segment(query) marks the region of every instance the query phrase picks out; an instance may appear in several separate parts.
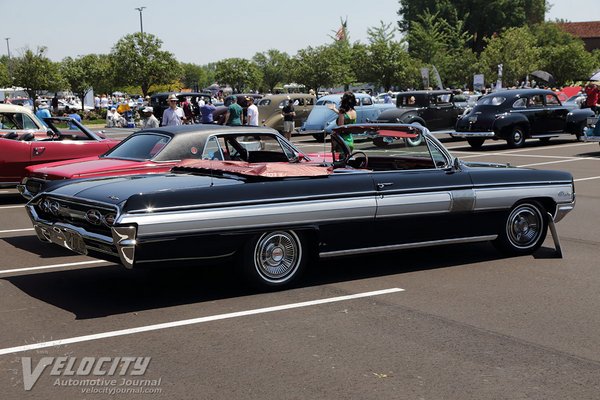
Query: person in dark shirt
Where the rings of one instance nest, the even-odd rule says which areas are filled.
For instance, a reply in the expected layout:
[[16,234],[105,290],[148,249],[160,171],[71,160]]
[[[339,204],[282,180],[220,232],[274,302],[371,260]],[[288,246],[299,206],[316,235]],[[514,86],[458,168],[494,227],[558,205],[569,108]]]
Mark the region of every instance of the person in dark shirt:
[[287,105],[283,107],[282,111],[284,123],[284,129],[283,129],[286,139],[291,140],[292,133],[294,129],[294,124],[295,110],[293,104],[293,100],[289,99]]
[[212,124],[214,123],[213,114],[216,108],[212,103],[211,100],[207,100],[204,105],[200,107],[201,119],[202,124]]

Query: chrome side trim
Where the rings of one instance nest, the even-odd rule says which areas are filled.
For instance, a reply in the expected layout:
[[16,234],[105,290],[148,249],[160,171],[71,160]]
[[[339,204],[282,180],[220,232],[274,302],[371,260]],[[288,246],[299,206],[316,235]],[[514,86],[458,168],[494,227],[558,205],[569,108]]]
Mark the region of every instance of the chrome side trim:
[[488,235],[484,236],[450,239],[411,243],[392,245],[364,248],[326,252],[319,253],[319,258],[328,258],[352,255],[375,252],[382,252],[399,250],[443,245],[489,241],[496,239],[498,235]]
[[136,266],[137,264],[152,263],[164,262],[177,261],[184,261],[203,260],[207,260],[220,259],[230,257],[235,254],[235,250],[234,252],[216,256],[196,257],[191,257],[173,258],[154,260],[150,260],[136,261]]
[[438,192],[415,194],[391,195],[386,191],[381,198],[377,199],[377,218],[409,215],[439,213],[445,213],[449,212],[452,198],[449,192]]
[[467,190],[453,190],[451,193],[452,199],[450,208],[452,212],[468,212],[473,211],[474,208],[476,195],[473,189],[469,189]]
[[489,188],[475,188],[475,205],[474,209],[477,211],[506,208],[510,208],[515,202],[526,198],[541,197],[550,198],[558,204],[568,203],[572,201],[572,197],[567,198],[561,197],[561,193],[573,193],[573,186],[569,181],[570,184],[537,186],[505,187]]
[[306,201],[277,203],[236,207],[224,207],[209,209],[165,213],[123,214],[117,224],[123,225],[134,224],[138,226],[137,237],[161,234],[204,232],[218,230],[223,231],[264,227],[289,226],[297,224],[306,225],[306,224],[345,220],[374,220],[377,204],[375,196],[356,198],[338,198],[319,201]]
[[494,137],[496,136],[494,132],[474,132],[463,131],[459,132],[452,132],[452,136],[455,137]]
[[[357,198],[357,197],[374,196],[378,194],[374,187],[372,191],[339,193],[308,196],[283,197],[277,198],[267,198],[259,200],[243,200],[231,202],[226,202],[198,204],[179,206],[151,208],[153,212],[194,211],[233,206],[252,206],[266,204],[270,204],[276,202],[284,202],[293,203],[298,201],[339,199],[343,200],[348,197]],[[146,214],[148,209],[135,209],[127,211],[127,214]]]

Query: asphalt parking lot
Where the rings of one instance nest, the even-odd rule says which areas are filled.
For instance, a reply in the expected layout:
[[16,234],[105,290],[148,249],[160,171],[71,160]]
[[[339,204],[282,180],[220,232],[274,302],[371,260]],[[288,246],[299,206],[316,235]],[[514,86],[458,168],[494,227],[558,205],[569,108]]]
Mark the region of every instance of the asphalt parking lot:
[[[77,255],[37,240],[16,190],[0,190],[0,381],[3,399],[100,399],[104,398],[231,399],[599,399],[600,395],[600,261],[600,146],[596,143],[581,143],[568,136],[542,144],[532,140],[522,149],[508,149],[504,142],[486,143],[482,149],[474,152],[464,141],[444,140],[449,151],[463,159],[570,171],[575,177],[577,206],[557,227],[564,257],[557,258],[551,236],[533,256],[504,258],[490,244],[460,245],[331,260],[312,265],[303,282],[290,290],[265,294],[249,289],[224,266],[127,271],[118,265]],[[293,140],[307,153],[322,150],[323,146],[304,136]]]

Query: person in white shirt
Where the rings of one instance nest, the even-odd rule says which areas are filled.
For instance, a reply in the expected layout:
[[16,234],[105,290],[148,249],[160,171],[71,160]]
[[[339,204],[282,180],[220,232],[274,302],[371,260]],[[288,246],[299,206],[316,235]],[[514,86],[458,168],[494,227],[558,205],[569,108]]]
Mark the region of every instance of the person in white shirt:
[[141,110],[142,120],[142,124],[141,129],[158,128],[159,126],[159,122],[157,118],[153,115],[153,107],[149,106],[147,106],[142,109]]
[[175,126],[182,125],[186,120],[184,114],[183,109],[177,106],[177,97],[173,94],[171,94],[168,99],[169,107],[164,111],[162,119],[162,126]]
[[100,107],[107,110],[109,103],[108,99],[105,94],[103,94],[100,100]]
[[111,109],[107,112],[106,123],[106,127],[121,127],[125,126],[126,122],[124,118],[118,113],[116,108],[115,107],[111,107]]
[[254,98],[252,97],[248,97],[247,100],[248,107],[247,110],[247,125],[252,126],[258,126],[259,124],[259,112],[257,107],[254,103]]

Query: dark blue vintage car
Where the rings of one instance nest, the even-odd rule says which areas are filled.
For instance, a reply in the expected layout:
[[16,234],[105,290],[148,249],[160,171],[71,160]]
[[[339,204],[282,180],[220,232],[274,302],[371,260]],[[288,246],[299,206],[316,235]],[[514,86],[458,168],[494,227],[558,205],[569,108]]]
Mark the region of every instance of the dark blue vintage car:
[[519,89],[499,91],[482,97],[470,111],[457,120],[456,131],[450,134],[454,137],[466,138],[470,146],[474,148],[480,148],[484,143],[486,139],[505,140],[509,146],[515,148],[524,146],[526,139],[533,138],[543,141],[548,141],[557,135],[567,133],[575,135],[578,140],[582,138],[587,122],[587,118],[595,114],[589,109],[570,109],[562,105],[554,91],[539,89]]
[[[244,274],[254,283],[268,287],[284,287],[298,278],[311,258],[326,258],[456,243],[491,241],[506,254],[521,255],[534,252],[544,241],[548,227],[559,221],[575,206],[574,180],[569,172],[517,168],[499,164],[465,163],[452,156],[425,128],[398,124],[365,124],[339,127],[332,134],[331,153],[308,156],[294,151],[277,132],[267,128],[242,127],[199,132],[207,137],[197,149],[198,159],[184,161],[167,174],[128,176],[57,183],[28,202],[27,209],[40,241],[57,243],[75,252],[118,262],[129,268],[153,264],[169,265],[174,262],[201,262],[236,258]],[[351,153],[341,136],[353,133],[356,151]],[[384,149],[374,143],[382,138],[393,139]]]

